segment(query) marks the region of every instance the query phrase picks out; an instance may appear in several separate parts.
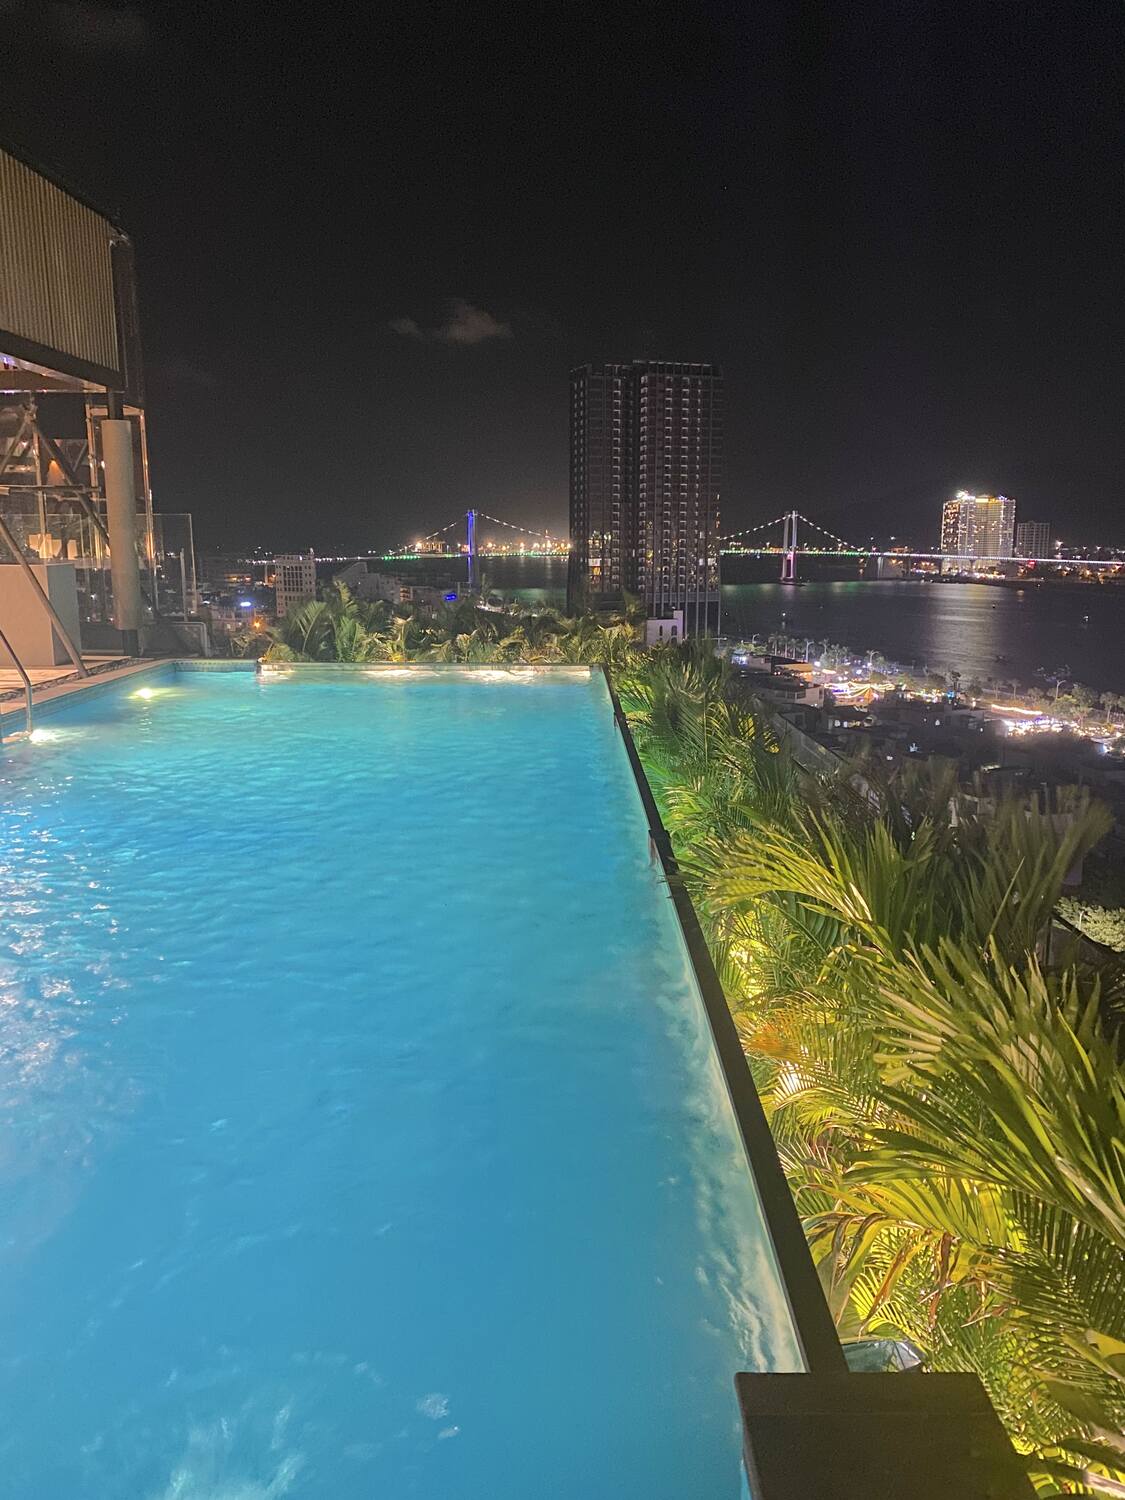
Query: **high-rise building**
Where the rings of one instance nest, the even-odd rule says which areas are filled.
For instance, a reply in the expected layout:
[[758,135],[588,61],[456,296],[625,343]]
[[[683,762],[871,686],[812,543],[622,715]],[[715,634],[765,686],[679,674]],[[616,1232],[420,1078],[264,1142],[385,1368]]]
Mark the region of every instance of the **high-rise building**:
[[1015,533],[1015,556],[1027,558],[1048,558],[1051,554],[1051,539],[1049,523],[1041,521],[1017,522]]
[[719,502],[722,470],[722,373],[713,364],[634,360],[630,363],[587,364],[572,371],[570,425],[570,501],[571,557],[568,591],[569,609],[620,602],[623,590],[638,595],[652,618],[667,618],[682,608],[686,633],[697,633],[715,622],[718,599]]
[[278,618],[284,617],[290,610],[316,598],[316,559],[311,548],[307,554],[279,555],[274,558],[275,570],[274,586],[276,599],[275,611]]
[[970,558],[1009,558],[1014,554],[1015,500],[1009,497],[988,495],[972,495],[964,490],[943,505],[940,551],[946,554]]

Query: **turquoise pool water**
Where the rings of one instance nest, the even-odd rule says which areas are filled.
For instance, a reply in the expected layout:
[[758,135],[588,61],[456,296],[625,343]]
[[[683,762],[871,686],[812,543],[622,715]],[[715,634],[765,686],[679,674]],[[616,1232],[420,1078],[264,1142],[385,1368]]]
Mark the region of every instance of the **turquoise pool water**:
[[799,1367],[794,1337],[672,906],[650,857],[642,811],[600,676],[460,674],[365,677],[327,673],[290,680],[163,670],[42,719],[39,739],[0,748],[0,1495],[43,1500],[734,1500],[740,1489],[734,1370]]

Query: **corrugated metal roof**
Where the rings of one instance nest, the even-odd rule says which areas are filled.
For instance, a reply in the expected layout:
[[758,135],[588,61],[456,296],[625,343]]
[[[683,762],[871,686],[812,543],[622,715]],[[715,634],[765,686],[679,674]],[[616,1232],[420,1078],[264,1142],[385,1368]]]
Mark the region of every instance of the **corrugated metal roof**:
[[111,222],[0,147],[0,330],[74,360],[115,372],[121,369],[110,244],[117,234]]

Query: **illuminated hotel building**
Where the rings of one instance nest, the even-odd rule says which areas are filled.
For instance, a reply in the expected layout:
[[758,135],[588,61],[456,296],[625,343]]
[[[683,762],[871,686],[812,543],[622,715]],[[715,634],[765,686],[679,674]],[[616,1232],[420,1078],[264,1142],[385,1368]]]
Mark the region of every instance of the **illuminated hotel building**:
[[973,558],[1008,558],[1014,556],[1015,500],[1006,496],[974,495],[961,491],[943,505],[940,551],[945,554]]
[[567,591],[570,610],[621,603],[623,590],[639,596],[651,618],[666,618],[682,608],[686,633],[695,633],[715,623],[718,599],[719,494],[721,485],[723,376],[717,365],[655,361],[580,366],[572,372],[570,420],[570,504],[571,560]]

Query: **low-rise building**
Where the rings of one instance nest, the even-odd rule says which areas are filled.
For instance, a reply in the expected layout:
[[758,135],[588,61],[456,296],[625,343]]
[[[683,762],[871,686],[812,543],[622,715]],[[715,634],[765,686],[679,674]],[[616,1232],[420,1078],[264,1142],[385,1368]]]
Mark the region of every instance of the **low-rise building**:
[[732,655],[731,660],[737,671],[739,682],[748,693],[778,704],[809,706],[819,708],[824,702],[825,690],[815,679],[811,664],[793,661],[786,658],[740,652]]
[[645,621],[645,647],[650,648],[659,644],[683,640],[683,609],[670,611],[669,617],[652,618]]
[[382,602],[392,605],[414,605],[435,609],[444,603],[456,603],[461,595],[458,585],[440,586],[420,584],[396,575],[370,569],[367,561],[359,559],[335,575],[332,581],[347,587],[356,598],[364,602]]
[[277,555],[274,560],[275,573],[274,582],[276,600],[275,611],[279,620],[293,609],[316,598],[316,558],[311,548],[307,554],[289,554]]

